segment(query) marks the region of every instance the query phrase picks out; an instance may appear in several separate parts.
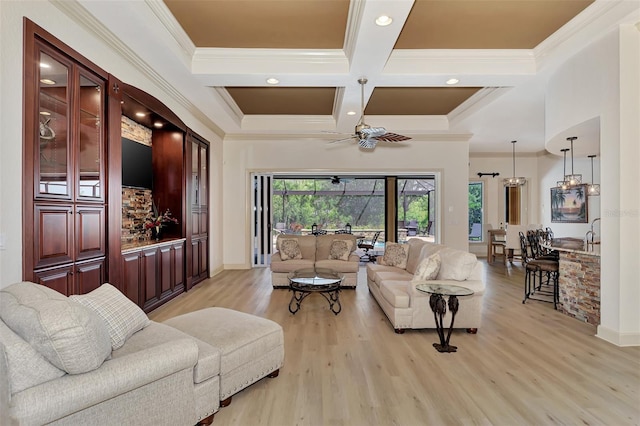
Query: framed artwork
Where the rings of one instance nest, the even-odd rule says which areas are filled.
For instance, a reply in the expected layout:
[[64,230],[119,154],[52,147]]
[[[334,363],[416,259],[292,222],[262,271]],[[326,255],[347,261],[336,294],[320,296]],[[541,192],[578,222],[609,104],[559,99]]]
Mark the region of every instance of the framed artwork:
[[557,188],[551,188],[551,222],[560,223],[588,223],[587,185],[581,185],[562,191]]

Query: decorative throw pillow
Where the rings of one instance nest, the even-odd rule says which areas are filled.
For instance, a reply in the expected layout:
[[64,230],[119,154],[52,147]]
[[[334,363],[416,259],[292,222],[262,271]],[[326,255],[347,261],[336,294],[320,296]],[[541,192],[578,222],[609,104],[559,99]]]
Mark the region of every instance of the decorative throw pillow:
[[29,282],[21,282],[0,290],[0,316],[5,324],[56,367],[72,374],[84,373],[98,368],[111,354],[111,343],[106,324],[95,312],[70,300],[65,296],[47,287]]
[[439,251],[441,259],[441,265],[437,280],[449,280],[464,281],[471,275],[477,263],[477,258],[475,254],[447,247]]
[[327,257],[331,260],[341,260],[346,261],[348,260],[353,247],[353,241],[349,240],[344,240],[336,239],[331,242],[329,257]]
[[441,265],[441,259],[439,254],[436,253],[423,259],[417,267],[412,280],[413,283],[436,279]]
[[8,369],[9,389],[12,395],[26,389],[41,384],[60,377],[67,373],[57,368],[47,360],[30,345],[11,330],[7,325],[0,321],[0,350],[4,350]]
[[279,239],[279,246],[280,256],[283,261],[293,259],[302,259],[302,254],[299,247],[297,239]]
[[123,346],[126,340],[136,332],[147,326],[150,322],[146,314],[133,302],[112,285],[105,283],[98,288],[87,294],[69,296],[70,299],[83,305],[97,313],[102,319],[106,323],[111,342],[112,349],[115,350]]
[[403,244],[388,242],[385,246],[385,252],[383,258],[383,264],[389,266],[393,266],[397,267],[401,269],[405,269],[406,267],[409,249],[409,244]]

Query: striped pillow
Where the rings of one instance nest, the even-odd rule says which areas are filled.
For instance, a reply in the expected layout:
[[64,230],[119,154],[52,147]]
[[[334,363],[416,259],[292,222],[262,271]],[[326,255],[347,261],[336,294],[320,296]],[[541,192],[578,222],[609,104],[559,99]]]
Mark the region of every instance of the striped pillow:
[[106,323],[113,351],[123,346],[126,340],[136,332],[147,326],[149,322],[147,315],[140,308],[117,289],[108,283],[105,283],[98,288],[87,294],[69,296],[70,299],[83,305],[95,311]]

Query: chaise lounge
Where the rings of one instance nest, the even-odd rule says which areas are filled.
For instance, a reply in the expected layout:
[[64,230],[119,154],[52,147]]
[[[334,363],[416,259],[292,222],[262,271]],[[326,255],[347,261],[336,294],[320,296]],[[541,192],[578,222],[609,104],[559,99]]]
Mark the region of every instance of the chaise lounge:
[[229,405],[232,395],[266,376],[276,377],[283,362],[284,354],[282,327],[272,321],[244,313],[216,307],[188,313],[161,323],[150,321],[140,309],[108,283],[88,294],[67,297],[47,287],[23,281],[0,290],[0,424],[38,425],[43,424],[92,424],[181,425],[210,424],[219,407]]

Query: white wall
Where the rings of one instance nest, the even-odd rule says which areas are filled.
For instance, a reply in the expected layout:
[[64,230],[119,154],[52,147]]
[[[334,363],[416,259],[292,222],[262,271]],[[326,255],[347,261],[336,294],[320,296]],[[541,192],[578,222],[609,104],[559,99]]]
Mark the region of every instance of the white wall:
[[257,141],[224,139],[224,179],[225,184],[223,222],[227,231],[224,237],[224,268],[250,268],[250,217],[249,176],[252,171],[269,172],[352,172],[375,173],[422,173],[440,171],[442,176],[440,216],[441,242],[460,249],[467,249],[468,181],[466,172],[468,161],[468,142],[459,140],[431,141],[412,140],[398,147],[379,146],[372,152],[361,151],[353,142],[330,144],[326,141],[314,140],[261,140]]
[[[503,179],[513,176],[513,161],[512,154],[494,153],[470,153],[469,180],[474,181],[480,180],[484,182],[485,191],[484,210],[484,216],[485,224],[489,224],[496,228],[505,223],[505,203]],[[538,165],[538,155],[531,153],[518,153],[516,147],[516,175],[527,178],[527,183],[523,190],[527,208],[523,210],[521,224],[527,224],[540,223],[538,206],[539,202]],[[469,242],[468,250],[479,256],[486,256],[487,250],[486,241],[479,243]],[[477,172],[490,173],[497,172],[501,175],[494,178],[488,175],[478,179]]]
[[27,17],[84,56],[126,83],[134,85],[156,97],[168,106],[189,126],[212,143],[212,178],[211,193],[213,202],[218,206],[212,213],[214,220],[210,227],[213,241],[211,263],[211,270],[221,269],[221,203],[220,172],[222,159],[221,142],[217,136],[167,93],[148,76],[143,74],[104,41],[77,24],[48,1],[0,1],[0,100],[0,208],[0,235],[5,247],[0,249],[0,288],[22,279],[22,184],[19,178],[22,174],[22,50],[23,15]]
[[[639,193],[637,184],[640,180],[638,144],[640,137],[639,122],[640,34],[635,26],[622,26],[578,53],[562,64],[550,78],[546,96],[546,137],[550,138],[559,133],[595,117],[600,118],[600,159],[602,219],[601,226],[601,323],[598,329],[598,336],[614,343],[623,345],[630,344],[640,345],[640,280],[637,273],[640,258]],[[548,170],[555,176],[558,171]]]

